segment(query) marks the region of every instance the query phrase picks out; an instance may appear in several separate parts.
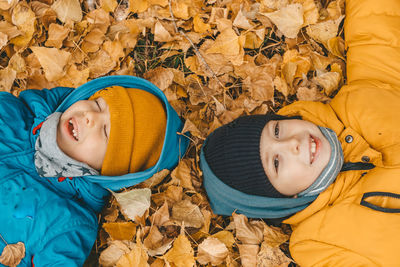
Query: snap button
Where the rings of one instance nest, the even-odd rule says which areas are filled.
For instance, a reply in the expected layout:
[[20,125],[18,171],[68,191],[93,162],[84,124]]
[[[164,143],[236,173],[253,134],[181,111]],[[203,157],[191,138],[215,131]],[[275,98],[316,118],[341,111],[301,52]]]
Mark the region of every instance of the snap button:
[[364,162],[369,162],[370,160],[371,159],[367,156],[364,156],[360,159]]
[[345,138],[345,141],[348,143],[352,143],[353,141],[353,136],[349,135],[348,134]]

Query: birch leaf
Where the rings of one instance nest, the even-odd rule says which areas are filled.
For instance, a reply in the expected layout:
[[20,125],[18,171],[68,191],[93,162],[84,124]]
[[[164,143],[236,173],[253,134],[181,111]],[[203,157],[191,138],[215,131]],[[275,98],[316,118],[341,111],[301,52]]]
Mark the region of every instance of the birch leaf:
[[199,263],[204,265],[210,263],[213,265],[217,265],[221,264],[225,260],[228,255],[228,250],[224,243],[217,239],[218,238],[209,237],[203,241],[198,247],[198,255],[197,260]]
[[304,22],[303,15],[303,8],[301,4],[291,4],[277,11],[270,13],[261,13],[268,17],[286,37],[291,38],[296,38],[299,31],[302,27]]
[[172,263],[176,266],[183,267],[191,267],[195,265],[194,252],[189,240],[187,238],[182,232],[175,241],[174,241],[172,249],[171,249],[166,253],[164,257],[168,262]]
[[112,192],[112,193],[121,207],[121,211],[130,219],[135,222],[136,217],[141,217],[148,210],[150,206],[150,202],[151,190],[147,188],[142,189],[133,189],[129,191],[118,193]]
[[15,244],[9,244],[5,246],[0,257],[0,263],[7,266],[11,266],[13,267],[18,265],[25,256],[25,247],[24,243],[20,242],[19,242]]
[[51,7],[56,13],[57,14],[57,18],[64,23],[70,20],[77,22],[80,22],[82,19],[82,11],[79,0],[57,0]]
[[44,71],[46,79],[50,82],[55,81],[61,78],[65,75],[65,67],[69,61],[71,56],[69,52],[55,48],[35,47],[31,47],[31,49],[35,55],[38,59]]

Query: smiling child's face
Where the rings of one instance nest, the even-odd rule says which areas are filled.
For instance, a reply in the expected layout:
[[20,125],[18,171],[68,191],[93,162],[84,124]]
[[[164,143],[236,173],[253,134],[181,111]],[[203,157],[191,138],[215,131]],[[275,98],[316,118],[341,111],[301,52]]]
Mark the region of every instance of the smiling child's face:
[[105,100],[101,97],[93,100],[82,100],[75,103],[68,108],[61,116],[57,129],[57,143],[61,150],[70,157],[74,159],[87,164],[91,167],[100,171],[106,151],[111,129],[109,108]]
[[279,120],[269,121],[264,128],[261,135],[260,146],[261,161],[264,169],[272,185],[282,194],[289,196],[295,195],[303,191],[313,183],[327,165],[331,154],[331,149],[328,141],[316,125],[307,121],[294,119],[292,120]]

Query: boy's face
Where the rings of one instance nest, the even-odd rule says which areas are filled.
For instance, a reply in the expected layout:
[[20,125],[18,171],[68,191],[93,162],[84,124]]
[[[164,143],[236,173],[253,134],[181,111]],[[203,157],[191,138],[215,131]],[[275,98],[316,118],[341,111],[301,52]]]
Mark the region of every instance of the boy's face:
[[87,164],[91,167],[100,171],[106,151],[111,128],[109,108],[105,100],[101,97],[94,100],[82,100],[75,103],[68,108],[61,116],[57,129],[57,143],[61,150],[70,157],[74,159]]
[[281,193],[285,195],[292,196],[302,192],[312,184],[328,164],[331,152],[330,145],[328,141],[316,125],[310,122],[302,120],[280,120],[276,121],[269,121],[264,128],[261,135],[260,148],[261,158],[263,167],[272,185]]

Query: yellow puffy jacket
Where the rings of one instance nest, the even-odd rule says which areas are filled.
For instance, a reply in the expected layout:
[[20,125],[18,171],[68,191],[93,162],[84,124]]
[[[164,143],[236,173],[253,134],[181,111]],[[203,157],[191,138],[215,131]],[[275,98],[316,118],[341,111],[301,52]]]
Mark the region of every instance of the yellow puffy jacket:
[[348,84],[344,86],[329,105],[315,102],[297,102],[280,110],[279,114],[290,115],[298,115],[316,124],[333,129],[337,134],[342,145],[345,162],[371,162],[377,167],[368,171],[362,170],[342,172],[332,184],[312,203],[305,209],[288,218],[284,222],[292,225],[293,231],[290,242],[290,251],[295,261],[302,266],[400,266],[400,45],[400,0],[346,0],[345,37],[348,49],[347,58],[347,70]]

